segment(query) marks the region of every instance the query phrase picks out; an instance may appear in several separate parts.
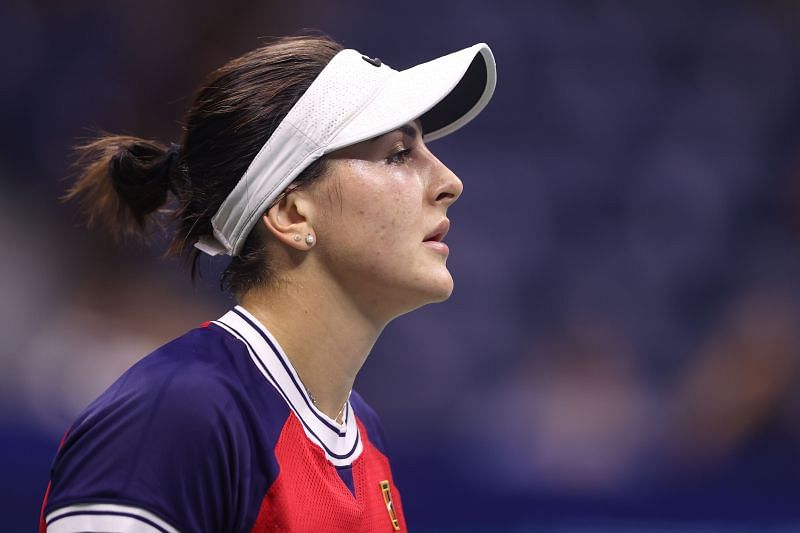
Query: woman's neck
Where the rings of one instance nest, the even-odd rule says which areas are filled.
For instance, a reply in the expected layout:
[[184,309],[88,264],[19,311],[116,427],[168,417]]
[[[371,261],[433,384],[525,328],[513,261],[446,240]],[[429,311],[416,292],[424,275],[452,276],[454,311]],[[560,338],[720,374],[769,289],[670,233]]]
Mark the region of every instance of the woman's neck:
[[277,289],[273,286],[251,290],[241,297],[241,305],[262,322],[277,339],[319,409],[331,418],[336,420],[348,398],[356,376],[366,359],[385,324],[377,324],[371,321],[361,312],[348,296],[335,288],[311,282],[284,281]]

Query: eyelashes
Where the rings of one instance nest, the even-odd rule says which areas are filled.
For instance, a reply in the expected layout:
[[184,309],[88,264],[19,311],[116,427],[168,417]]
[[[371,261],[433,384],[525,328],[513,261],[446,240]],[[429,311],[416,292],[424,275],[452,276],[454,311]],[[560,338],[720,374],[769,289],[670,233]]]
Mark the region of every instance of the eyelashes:
[[395,152],[385,159],[387,163],[392,165],[399,164],[406,162],[410,155],[412,150],[411,148],[408,148]]

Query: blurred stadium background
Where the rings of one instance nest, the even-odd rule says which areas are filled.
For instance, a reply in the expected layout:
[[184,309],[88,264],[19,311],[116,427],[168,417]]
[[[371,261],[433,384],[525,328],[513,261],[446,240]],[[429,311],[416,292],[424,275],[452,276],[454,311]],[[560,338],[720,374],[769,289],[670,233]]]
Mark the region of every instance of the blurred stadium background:
[[101,231],[86,232],[74,207],[58,203],[70,176],[70,146],[100,129],[176,141],[192,91],[215,66],[260,44],[262,37],[315,28],[398,69],[483,40],[491,44],[498,60],[499,88],[487,111],[460,133],[431,146],[465,183],[465,194],[452,210],[451,259],[457,290],[449,302],[415,312],[389,325],[356,384],[384,418],[409,523],[414,531],[510,531],[624,529],[776,529],[800,527],[800,39],[800,3],[785,1],[621,2],[407,0],[400,3],[312,0],[293,1],[71,2],[9,0],[0,4],[0,115],[0,230],[4,243],[0,270],[0,505],[4,531],[33,531],[56,445],[73,417],[123,370],[148,351],[204,320],[217,317],[232,303],[217,290],[218,263],[206,265],[206,281],[193,287],[178,262],[159,260],[164,241],[116,248]]

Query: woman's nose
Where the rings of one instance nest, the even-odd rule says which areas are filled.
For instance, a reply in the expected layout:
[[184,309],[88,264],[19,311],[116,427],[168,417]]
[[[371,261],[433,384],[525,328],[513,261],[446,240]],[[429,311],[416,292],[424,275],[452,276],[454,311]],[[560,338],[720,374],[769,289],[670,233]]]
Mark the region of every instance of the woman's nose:
[[458,199],[463,191],[463,184],[456,174],[440,161],[436,158],[436,165],[434,185],[432,196],[434,203],[441,204],[448,207]]

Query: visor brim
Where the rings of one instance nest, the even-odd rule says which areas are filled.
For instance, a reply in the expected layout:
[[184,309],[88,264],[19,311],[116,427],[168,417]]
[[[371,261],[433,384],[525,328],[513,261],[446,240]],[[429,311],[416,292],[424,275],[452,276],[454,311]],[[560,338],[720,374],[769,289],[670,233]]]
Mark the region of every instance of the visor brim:
[[488,45],[480,43],[394,74],[370,103],[365,106],[328,146],[327,152],[379,136],[417,119],[422,123],[424,141],[431,141],[445,136],[459,129],[476,117],[488,103],[492,96],[496,83],[496,69],[494,57]]

